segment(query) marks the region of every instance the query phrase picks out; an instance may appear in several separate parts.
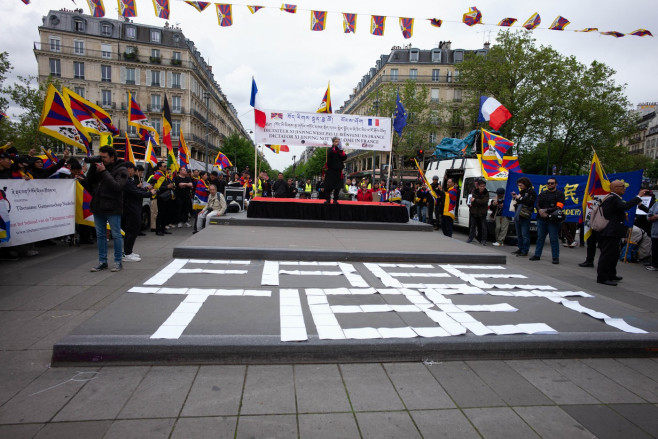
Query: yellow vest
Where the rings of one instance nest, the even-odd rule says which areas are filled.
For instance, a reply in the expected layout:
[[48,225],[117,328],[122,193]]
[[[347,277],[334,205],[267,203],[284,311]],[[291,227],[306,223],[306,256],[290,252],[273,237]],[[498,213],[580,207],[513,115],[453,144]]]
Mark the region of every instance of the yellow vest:
[[305,193],[311,193],[312,191],[312,184],[305,184]]

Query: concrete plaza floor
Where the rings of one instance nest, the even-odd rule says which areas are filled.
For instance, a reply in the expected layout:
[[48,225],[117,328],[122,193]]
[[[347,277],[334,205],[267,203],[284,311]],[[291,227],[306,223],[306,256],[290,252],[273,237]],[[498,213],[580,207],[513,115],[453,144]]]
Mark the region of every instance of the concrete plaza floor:
[[[126,265],[121,273],[89,273],[96,259],[96,246],[69,247],[64,244],[42,248],[39,256],[14,262],[0,262],[0,371],[0,437],[106,437],[135,438],[178,437],[346,437],[498,437],[502,438],[551,437],[656,437],[658,430],[658,361],[654,358],[597,358],[492,360],[400,362],[252,365],[213,365],[49,367],[53,344],[124,296],[129,288],[140,285],[172,260],[172,248],[190,237],[190,229],[174,229],[172,235],[139,237],[136,247],[144,261]],[[657,275],[636,264],[619,264],[619,274],[625,278],[619,287],[597,288],[593,269],[576,267],[584,258],[584,249],[562,249],[561,264],[553,267],[548,260],[533,262],[508,255],[513,247],[487,248],[486,252],[506,254],[508,267],[554,279],[595,294],[645,322],[655,321],[658,307]],[[429,244],[438,234],[422,232]],[[473,252],[483,250],[474,245]]]

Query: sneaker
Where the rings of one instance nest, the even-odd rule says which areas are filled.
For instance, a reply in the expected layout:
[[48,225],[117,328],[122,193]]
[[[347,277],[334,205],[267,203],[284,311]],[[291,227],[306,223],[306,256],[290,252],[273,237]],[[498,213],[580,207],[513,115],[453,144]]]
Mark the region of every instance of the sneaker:
[[517,250],[511,253],[512,254],[518,255],[518,254],[522,253],[520,249],[517,249]]
[[574,248],[578,247],[578,243],[577,241],[573,241],[569,246],[570,248]]
[[569,247],[569,244],[565,243],[563,243],[563,247]]
[[141,259],[138,254],[137,256],[135,253],[133,253],[123,257],[122,260],[125,262],[140,262],[141,260]]
[[122,270],[122,264],[120,263],[115,263],[111,269],[109,270],[112,272],[117,272]]
[[540,260],[540,256],[534,255],[528,259],[531,261],[538,261]]
[[188,228],[192,226],[191,225],[189,222],[185,222],[187,223],[184,223],[184,227]]
[[105,263],[100,263],[96,266],[90,269],[91,272],[97,272],[108,268],[108,264],[104,262]]
[[502,246],[503,244],[496,242],[492,243],[493,246]]
[[467,239],[466,243],[472,243],[473,241],[474,240],[470,238],[468,239]]
[[649,265],[650,266],[646,266],[645,268],[650,271],[657,271],[658,269],[658,267],[656,267]]
[[585,261],[577,265],[580,267],[592,267],[594,266],[593,262]]
[[25,255],[29,257],[40,255],[38,251],[33,249],[30,249],[26,251]]
[[177,228],[182,228],[183,226],[183,224],[184,223],[180,222],[177,224]]

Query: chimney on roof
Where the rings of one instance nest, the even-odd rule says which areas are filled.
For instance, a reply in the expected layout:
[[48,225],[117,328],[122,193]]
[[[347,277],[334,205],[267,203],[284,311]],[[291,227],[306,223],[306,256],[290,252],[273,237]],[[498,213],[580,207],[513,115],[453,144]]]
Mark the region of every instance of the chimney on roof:
[[490,49],[490,42],[485,42],[484,45],[484,49],[488,49],[486,50]]
[[448,41],[444,42],[444,48],[447,50],[451,50],[451,41]]

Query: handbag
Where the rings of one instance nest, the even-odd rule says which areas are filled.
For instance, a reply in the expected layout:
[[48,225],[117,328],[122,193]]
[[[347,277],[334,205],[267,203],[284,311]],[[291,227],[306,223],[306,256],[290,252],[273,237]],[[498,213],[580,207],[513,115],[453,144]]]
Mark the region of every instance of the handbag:
[[530,219],[534,210],[525,205],[521,205],[519,212],[519,217],[526,219]]
[[172,199],[172,194],[173,194],[172,190],[168,189],[158,194],[158,198],[163,201],[166,201]]

